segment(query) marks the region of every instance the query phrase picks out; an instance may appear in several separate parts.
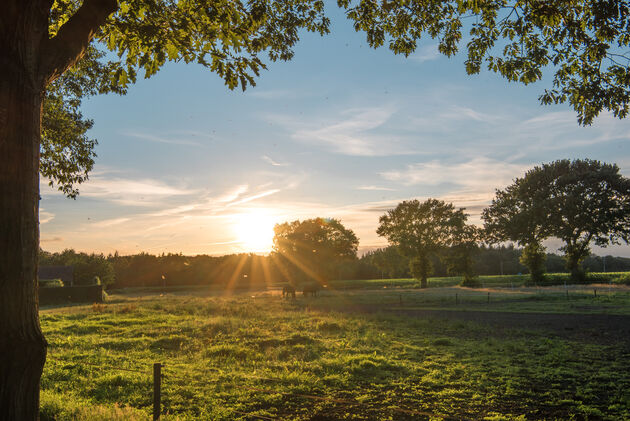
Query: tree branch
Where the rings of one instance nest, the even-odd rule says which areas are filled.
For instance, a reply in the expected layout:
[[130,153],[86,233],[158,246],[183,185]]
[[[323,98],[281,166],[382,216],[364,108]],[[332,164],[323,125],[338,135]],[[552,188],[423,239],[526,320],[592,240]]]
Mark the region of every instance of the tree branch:
[[118,0],[85,0],[82,5],[77,11],[59,30],[55,37],[47,40],[44,45],[42,59],[40,63],[40,74],[47,84],[59,77],[82,57],[91,41],[98,30],[105,22],[108,16],[118,9]]

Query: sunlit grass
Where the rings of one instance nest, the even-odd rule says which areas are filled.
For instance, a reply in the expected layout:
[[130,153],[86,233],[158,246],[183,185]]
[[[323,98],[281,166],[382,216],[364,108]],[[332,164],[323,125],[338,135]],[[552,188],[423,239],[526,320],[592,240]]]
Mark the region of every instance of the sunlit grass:
[[[232,297],[182,295],[154,296],[141,300],[114,295],[104,307],[82,306],[47,310],[42,313],[42,326],[51,347],[42,382],[44,409],[63,413],[54,402],[69,401],[75,414],[97,405],[100,411],[131,411],[135,420],[150,415],[152,363],[164,362],[163,403],[168,419],[249,419],[244,413],[283,419],[423,419],[394,410],[400,408],[475,419],[566,418],[630,418],[630,381],[627,372],[630,355],[619,346],[549,337],[542,331],[510,329],[498,331],[487,325],[468,321],[398,316],[381,312],[377,314],[350,311],[350,305],[382,305],[393,309],[401,294],[370,291],[326,292],[318,299],[284,300],[268,293],[245,294]],[[405,292],[402,308],[415,308],[424,299],[436,306],[454,290],[436,287],[430,300],[427,291]],[[331,397],[358,402],[353,405],[264,392],[260,390]],[[554,301],[546,298],[529,303],[548,305]],[[483,292],[469,291],[471,300]]]

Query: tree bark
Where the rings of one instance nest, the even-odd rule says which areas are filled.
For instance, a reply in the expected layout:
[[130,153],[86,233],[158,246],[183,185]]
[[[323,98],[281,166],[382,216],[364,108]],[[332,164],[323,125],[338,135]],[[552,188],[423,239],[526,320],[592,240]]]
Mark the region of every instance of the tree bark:
[[6,67],[0,69],[0,156],[2,160],[0,167],[0,378],[0,420],[33,420],[38,418],[40,378],[45,360],[46,344],[39,326],[37,284],[37,256],[39,244],[38,214],[39,210],[39,142],[42,94],[32,87],[28,78],[20,72]]
[[38,214],[39,210],[39,156],[42,102],[44,87],[38,69],[39,46],[47,33],[48,12],[43,1],[25,1],[21,4],[9,4],[6,10],[15,16],[3,16],[0,32],[0,420],[37,420],[39,416],[39,387],[46,354],[46,343],[41,331],[38,316],[37,259],[39,244]]

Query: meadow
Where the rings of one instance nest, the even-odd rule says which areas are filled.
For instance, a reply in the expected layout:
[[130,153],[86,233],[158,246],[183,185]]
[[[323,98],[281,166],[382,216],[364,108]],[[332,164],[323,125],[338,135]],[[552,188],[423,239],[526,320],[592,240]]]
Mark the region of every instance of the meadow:
[[316,298],[283,299],[276,289],[225,294],[207,289],[123,291],[112,292],[105,304],[41,309],[42,327],[49,343],[49,355],[42,379],[42,420],[151,420],[152,363],[163,362],[163,420],[196,420],[271,419],[316,420],[356,419],[360,420],[455,419],[513,420],[544,419],[630,419],[630,287],[611,284],[532,288],[507,280],[501,288],[489,282],[480,289],[460,288],[450,279],[430,279],[431,289],[415,290],[413,280],[350,281],[333,283]]

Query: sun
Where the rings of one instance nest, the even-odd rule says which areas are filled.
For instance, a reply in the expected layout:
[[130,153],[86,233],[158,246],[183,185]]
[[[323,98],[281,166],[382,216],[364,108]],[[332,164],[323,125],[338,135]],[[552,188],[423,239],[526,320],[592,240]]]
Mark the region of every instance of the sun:
[[274,225],[274,221],[271,216],[262,211],[251,211],[251,212],[235,215],[234,230],[238,241],[247,252],[264,253],[271,251],[274,233],[273,229]]

